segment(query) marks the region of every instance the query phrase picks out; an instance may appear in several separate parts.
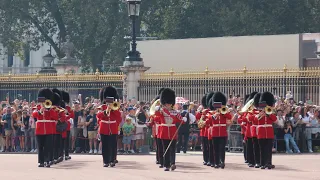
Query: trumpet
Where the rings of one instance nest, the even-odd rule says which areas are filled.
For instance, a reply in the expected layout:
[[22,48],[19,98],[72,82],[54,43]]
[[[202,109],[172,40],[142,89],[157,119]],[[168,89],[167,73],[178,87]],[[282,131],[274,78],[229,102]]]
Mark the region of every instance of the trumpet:
[[273,108],[270,106],[266,106],[264,109],[266,114],[269,115],[273,113]]
[[46,109],[50,109],[52,106],[52,101],[47,99],[47,100],[44,101],[43,105]]
[[206,123],[205,125],[205,120],[204,122],[202,118],[198,121],[197,125],[198,123],[198,128],[200,128],[201,130],[201,128],[205,127]]

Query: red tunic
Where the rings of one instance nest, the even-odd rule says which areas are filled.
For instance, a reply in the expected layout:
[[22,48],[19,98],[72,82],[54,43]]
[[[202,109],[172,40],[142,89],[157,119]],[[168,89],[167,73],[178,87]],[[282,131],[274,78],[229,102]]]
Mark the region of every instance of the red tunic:
[[41,111],[34,111],[33,113],[33,117],[37,119],[36,126],[36,135],[49,135],[54,134],[55,130],[54,128],[56,125],[56,120],[53,119],[58,119],[58,115],[55,110],[51,108],[52,109],[46,110],[48,109],[44,110],[43,114],[38,113]]
[[[58,112],[59,116],[59,118],[60,122],[65,123],[67,119],[67,117],[65,113],[66,112]],[[61,133],[62,137],[62,138],[66,138],[67,136],[67,131],[68,130],[64,131]],[[60,133],[56,131],[58,135]]]
[[[122,120],[121,112],[118,110],[115,111],[111,110],[110,114],[110,118],[109,116],[105,114],[105,111],[101,111],[97,113],[97,118],[99,126],[98,130],[99,134],[108,135],[117,135],[118,133],[118,127]],[[107,106],[101,108],[104,110],[105,110]]]
[[151,115],[153,116],[150,116],[150,121],[146,124],[150,127],[152,127],[152,134],[153,138],[157,138],[159,126],[159,124],[157,124],[154,120],[155,115]]
[[212,125],[212,138],[219,137],[226,137],[228,136],[227,131],[227,120],[231,120],[232,118],[231,114],[229,113],[225,113],[227,114],[218,114],[216,118],[214,119],[213,120],[213,116],[209,116],[208,120],[206,122],[207,125]]
[[[197,112],[196,117],[197,124],[199,122],[203,114],[205,117],[206,117],[209,112],[209,109],[205,109],[201,112]],[[204,126],[206,127],[201,128],[200,131],[200,136],[203,137],[208,137],[208,133],[207,132],[208,127]],[[206,119],[203,119],[204,122]]]
[[156,136],[160,139],[166,139],[170,140],[173,139],[177,139],[177,135],[175,135],[177,130],[176,123],[180,123],[183,122],[182,119],[181,115],[176,111],[174,110],[170,110],[170,111],[164,108],[161,108],[163,112],[159,111],[158,110],[155,114],[154,121],[157,123],[159,123],[158,136]]
[[67,112],[68,110],[68,115],[66,115],[66,120],[68,124],[67,129],[67,131],[70,131],[71,127],[71,123],[70,120],[69,122],[70,118],[74,119],[74,112],[71,108],[71,107],[67,105],[66,108]]
[[254,118],[254,122],[256,122],[257,126],[257,138],[260,139],[274,139],[274,135],[273,124],[277,119],[277,118],[274,114],[270,114],[272,115],[265,116],[258,120],[258,116],[257,114]]
[[246,122],[244,119],[246,118],[246,114],[248,113],[244,113],[240,115],[239,116],[237,121],[238,125],[239,123],[241,127],[241,134],[244,135],[245,135],[246,129],[246,125],[247,127]]
[[250,131],[251,129],[251,134],[252,138],[256,138],[257,136],[257,124],[258,126],[257,122],[254,121],[254,117],[258,114],[259,114],[259,111],[255,110],[251,111],[253,112],[247,113],[249,114],[248,117],[248,121],[251,122],[251,127]]

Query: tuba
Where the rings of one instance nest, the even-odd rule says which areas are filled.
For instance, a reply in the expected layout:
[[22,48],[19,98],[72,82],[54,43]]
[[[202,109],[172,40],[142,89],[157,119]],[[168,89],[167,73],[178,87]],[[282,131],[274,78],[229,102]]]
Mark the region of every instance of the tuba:
[[50,109],[52,106],[52,101],[47,99],[47,101],[46,99],[43,103],[43,105],[46,109]]
[[240,113],[244,113],[250,111],[252,106],[254,102],[254,100],[252,99],[250,100],[246,103],[244,107],[243,106],[241,110]]
[[154,115],[156,111],[156,107],[160,105],[160,99],[156,100],[151,106],[149,112],[150,116]]

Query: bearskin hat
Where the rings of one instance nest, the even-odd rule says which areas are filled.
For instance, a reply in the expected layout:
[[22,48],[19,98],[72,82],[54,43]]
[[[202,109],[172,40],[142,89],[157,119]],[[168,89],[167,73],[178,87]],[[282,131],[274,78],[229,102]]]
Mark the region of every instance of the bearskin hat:
[[248,93],[246,96],[245,94],[244,101],[246,104],[248,100],[249,102],[249,99],[250,95]]
[[55,92],[54,93],[53,98],[52,105],[59,106],[61,105],[61,98],[59,94]]
[[104,87],[100,89],[99,94],[99,98],[101,103],[105,103],[103,102],[104,100],[104,91],[106,87]]
[[225,106],[227,102],[227,97],[221,92],[215,92],[212,98],[212,104],[216,102],[221,102],[221,104]]
[[105,87],[103,95],[104,98],[109,97],[113,97],[114,99],[118,99],[119,97],[117,93],[117,91],[114,87],[110,86],[106,86],[108,87]]
[[207,104],[206,99],[207,94],[206,94],[202,97],[201,101],[201,105],[202,103],[203,108],[208,108]]
[[254,96],[259,92],[254,92],[250,93],[248,101],[254,98]]
[[211,110],[214,110],[215,109],[213,105],[214,104],[213,99],[214,98],[210,98],[210,101],[209,99],[207,106],[208,104],[208,108]]
[[176,99],[175,91],[169,88],[165,88],[162,92],[160,96],[160,101],[162,105],[166,104],[170,104],[174,105],[175,103],[175,97]]
[[61,98],[64,102],[65,103],[69,104],[70,100],[70,96],[68,92],[64,91],[61,91],[62,98]]
[[62,95],[61,91],[56,88],[55,88],[53,89],[52,90],[53,93],[57,93],[60,97],[61,99]]
[[213,97],[214,93],[214,91],[210,91],[206,96],[206,103],[208,107],[210,103],[209,104],[209,100]]
[[260,97],[260,101],[258,102],[264,102],[269,106],[274,106],[275,102],[275,100],[274,95],[270,92],[263,92]]
[[41,97],[43,97],[44,98],[52,101],[53,97],[53,93],[52,90],[51,90],[47,88],[42,88],[44,89],[40,89],[38,93],[38,98]]
[[253,98],[253,104],[255,107],[259,107],[260,100],[261,94],[262,93],[256,93],[254,97]]
[[159,96],[165,88],[163,87],[159,89],[158,94]]

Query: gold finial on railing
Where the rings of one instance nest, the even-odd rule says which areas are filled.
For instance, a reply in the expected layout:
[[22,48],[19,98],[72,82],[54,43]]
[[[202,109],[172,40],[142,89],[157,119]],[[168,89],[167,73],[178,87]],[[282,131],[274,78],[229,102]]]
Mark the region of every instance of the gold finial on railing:
[[12,76],[11,71],[9,71],[8,76]]
[[97,76],[99,76],[100,73],[98,68],[97,67],[95,74]]
[[207,66],[205,69],[205,74],[208,75],[209,71]]
[[288,65],[284,64],[283,71],[286,73],[288,69],[287,70],[287,66]]
[[173,68],[171,68],[170,71],[169,70],[171,77],[174,73]]
[[248,67],[244,66],[243,71],[245,74],[247,72],[247,68]]

